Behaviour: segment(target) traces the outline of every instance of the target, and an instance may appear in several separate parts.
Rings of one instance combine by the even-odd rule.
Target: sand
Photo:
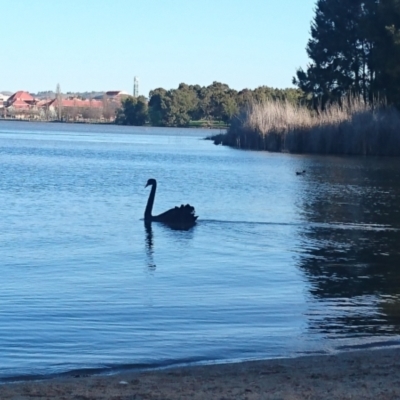
[[[176,368],[147,372],[136,372],[122,373],[111,376],[75,376],[36,381],[0,384],[0,400],[26,400],[63,399],[86,400],[180,399],[208,400],[247,399],[364,399],[400,399],[400,348],[351,352],[329,356],[314,356],[297,358],[248,362],[230,364]]]

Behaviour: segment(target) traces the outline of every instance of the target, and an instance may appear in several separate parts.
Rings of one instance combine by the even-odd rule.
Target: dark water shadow
[[[340,164],[329,170],[321,163],[317,174],[309,173],[304,181],[303,191],[298,194],[299,211],[305,220],[304,226],[299,226],[297,231],[299,239],[297,265],[303,275],[309,295],[307,319],[309,330],[332,338],[387,337],[400,334],[400,184],[390,179],[394,173],[380,162],[378,170],[374,165],[373,161],[369,160],[369,164],[361,168],[351,160],[350,164],[342,160]]]
[[[385,335],[400,335],[400,254],[396,248],[400,242],[399,232],[377,231],[353,231],[317,229],[312,229],[302,233],[304,240],[298,266],[303,272],[305,279],[309,282],[308,289],[313,300],[310,305],[309,326],[310,330],[316,330],[325,335],[335,337],[343,335],[347,337]]]

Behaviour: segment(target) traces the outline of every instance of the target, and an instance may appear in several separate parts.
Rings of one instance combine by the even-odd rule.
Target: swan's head
[[[146,185],[145,187],[156,185],[156,180],[151,178],[151,179],[148,180]]]

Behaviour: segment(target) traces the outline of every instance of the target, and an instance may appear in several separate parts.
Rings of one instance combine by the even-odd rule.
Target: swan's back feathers
[[[179,207],[177,206],[157,216],[153,216],[152,219],[154,221],[162,222],[171,226],[183,227],[193,225],[195,224],[198,217],[195,214],[195,208],[189,204],[183,205],[183,204]]]

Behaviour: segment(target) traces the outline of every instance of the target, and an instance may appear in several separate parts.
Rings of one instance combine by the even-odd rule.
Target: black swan
[[[156,179],[149,179],[145,187],[152,186],[151,190],[146,207],[144,215],[144,219],[146,223],[154,221],[157,222],[161,222],[173,228],[178,229],[187,229],[195,225],[197,218],[194,207],[188,204],[173,208],[163,213],[156,216],[152,216],[152,210],[154,202],[157,185]]]
[[[306,170],[301,170],[303,171],[296,171],[296,175],[304,175],[306,172]]]

